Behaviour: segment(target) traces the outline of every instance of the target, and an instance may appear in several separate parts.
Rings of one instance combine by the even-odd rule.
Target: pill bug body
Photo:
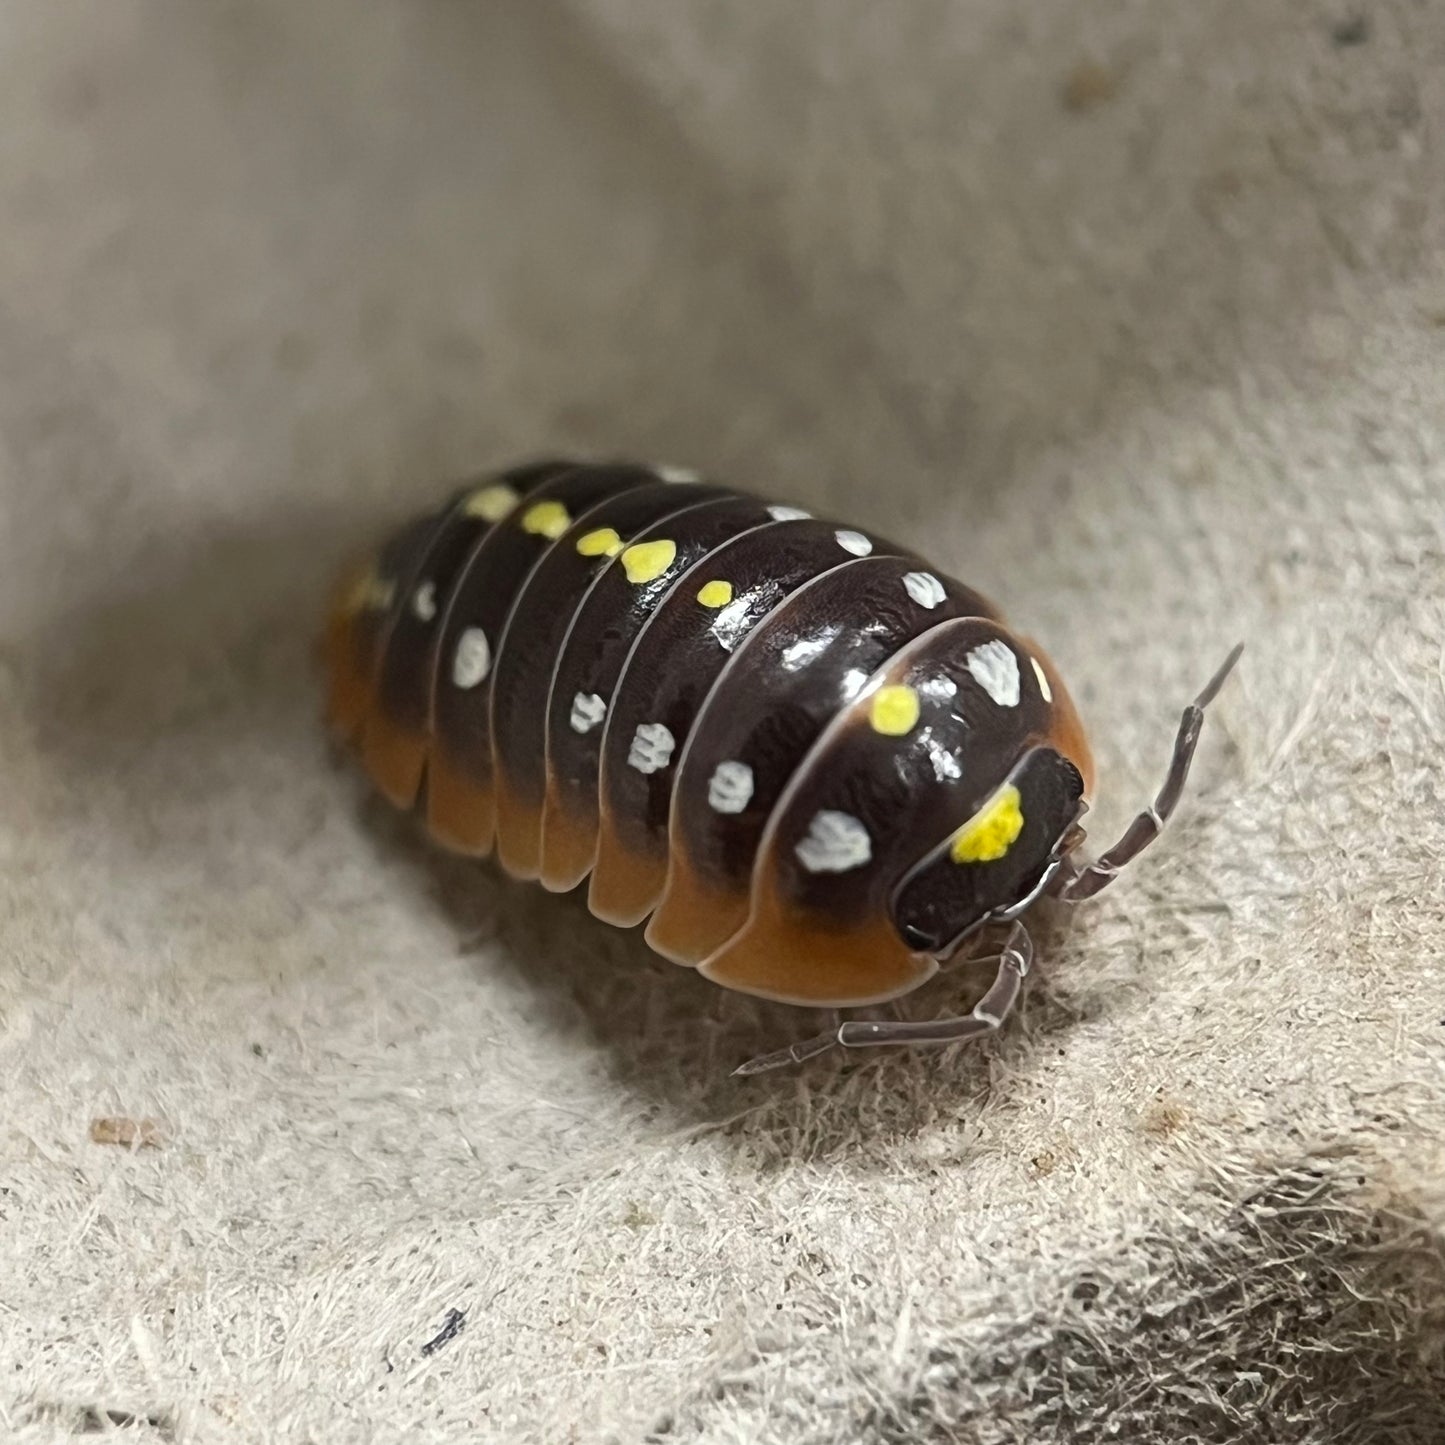
[[[1163,826],[1194,747],[1182,728],[1169,788],[1116,849],[1092,866],[1074,862],[1093,780],[1092,758],[1075,710],[1053,664],[978,594],[886,538],[667,469],[546,461],[463,486],[436,512],[406,526],[340,583],[328,628],[328,724],[393,804],[420,808],[435,839],[560,892],[588,880],[591,911],[617,926],[649,921],[645,937],[657,952],[728,987],[791,1003],[840,1008],[882,1002],[913,989],[986,925],[1011,925],[996,985],[971,1016],[934,1025],[850,1023],[747,1067],[768,1067],[830,1046],[960,1037],[995,1026],[1015,995],[1030,955],[1018,916],[1044,890],[1066,898],[1096,893]],[[1233,658],[1192,710],[1207,703]]]

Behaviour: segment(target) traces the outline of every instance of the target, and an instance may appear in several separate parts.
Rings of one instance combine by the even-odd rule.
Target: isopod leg
[[[1113,882],[1121,870],[1157,838],[1173,813],[1181,797],[1201,733],[1205,710],[1212,701],[1235,666],[1243,649],[1241,644],[1236,646],[1198,697],[1184,711],[1176,738],[1168,775],[1152,806],[1137,815],[1118,842],[1092,863],[1083,867],[1058,888],[1056,896],[1067,902],[1078,902],[1093,896]]]
[[[999,957],[996,975],[988,991],[968,1015],[921,1022],[897,1021],[851,1021],[840,1025],[836,1039],[842,1046],[852,1048],[899,1044],[954,1043],[997,1030],[1015,1005],[1032,962],[1034,953],[1032,941],[1022,921],[1014,921]]]
[[[746,1076],[801,1062],[824,1052],[838,1044],[839,1024],[835,1022],[834,1026],[826,1032],[776,1051],[756,1057],[744,1063],[733,1071],[736,1076]]]
[[[1022,922],[1014,921],[999,957],[996,975],[988,991],[968,1015],[928,1021],[847,1021],[826,1033],[744,1063],[734,1073],[748,1075],[799,1062],[837,1046],[855,1048],[893,1045],[945,1044],[963,1041],[998,1029],[1015,1004],[1033,959],[1033,944]]]

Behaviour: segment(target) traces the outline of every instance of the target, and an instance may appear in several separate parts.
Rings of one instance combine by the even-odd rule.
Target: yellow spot
[[[502,484],[494,484],[482,488],[471,494],[464,505],[464,511],[467,516],[476,517],[491,523],[497,522],[515,507],[519,496],[512,487]]]
[[[672,564],[676,556],[676,544],[670,540],[657,540],[630,545],[621,554],[621,561],[629,581],[635,584],[647,583],[661,576]]]
[[[526,532],[554,540],[562,534],[570,524],[570,518],[566,508],[562,503],[554,500],[536,502],[521,517],[521,525]]]
[[[605,527],[588,532],[577,541],[576,549],[579,554],[590,557],[605,555],[611,558],[623,549],[623,543],[617,532],[613,528]]]
[[[920,708],[918,695],[913,688],[905,685],[882,686],[873,697],[870,713],[870,722],[876,732],[891,736],[902,736],[909,732],[918,721]]]
[[[341,605],[341,612],[346,615],[357,613],[365,607],[376,575],[368,569],[356,577],[346,589]]]
[[[990,862],[1004,857],[1018,837],[1024,825],[1020,794],[1017,788],[1011,784],[1006,786],[988,803],[955,835],[950,848],[950,856],[955,863]]]
[[[380,578],[374,570],[366,570],[349,588],[343,603],[343,613],[352,614],[366,610],[385,610],[394,599],[395,589],[394,583]]]
[[[697,601],[707,608],[720,608],[727,605],[733,599],[734,591],[731,583],[725,580],[713,580],[704,584],[697,594]]]

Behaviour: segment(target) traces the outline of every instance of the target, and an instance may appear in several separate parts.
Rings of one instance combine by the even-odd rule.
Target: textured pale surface
[[[0,37],[0,1435],[28,1443],[131,1414],[138,1437],[187,1441],[854,1441],[1436,1441],[1445,1436],[1441,1348],[1445,680],[1445,8],[1381,0],[1361,44],[1346,45],[1348,10],[1312,0],[981,0],[945,5],[653,3],[182,5],[9,0]],[[1094,728],[1102,771],[1095,835],[1119,828],[1162,770],[1177,709],[1238,636],[1251,648],[1213,718],[1181,824],[1126,884],[1051,932],[1021,1017],[996,1047],[839,1063],[734,1084],[726,1069],[814,1023],[722,995],[556,901],[430,853],[331,764],[318,736],[310,642],[334,562],[463,469],[562,444],[695,465],[899,536],[997,597],[1054,652]],[[131,1153],[88,1137],[100,1116],[156,1119],[163,1144]],[[468,1318],[450,1344],[420,1353],[453,1306]],[[958,1004],[956,975],[916,1006]]]

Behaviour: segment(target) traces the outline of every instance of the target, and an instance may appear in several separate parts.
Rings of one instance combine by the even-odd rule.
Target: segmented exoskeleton
[[[1116,846],[1091,865],[1077,861],[1094,770],[1082,727],[1054,665],[982,596],[885,538],[665,468],[556,461],[524,466],[461,488],[441,509],[406,526],[339,587],[328,631],[329,723],[393,804],[421,808],[431,834],[450,849],[496,857],[508,872],[563,892],[589,879],[591,912],[621,927],[643,922],[653,949],[727,987],[801,1005],[837,1008],[877,1003],[913,990],[984,927],[1008,924],[994,985],[969,1016],[926,1023],[852,1021],[743,1067],[752,1072],[840,1045],[947,1041],[994,1029],[1014,1002],[1032,953],[1020,916],[1044,892],[1069,901],[1093,895],[1157,835],[1179,798],[1206,706],[1238,657],[1238,648],[1183,718],[1167,785]]]

